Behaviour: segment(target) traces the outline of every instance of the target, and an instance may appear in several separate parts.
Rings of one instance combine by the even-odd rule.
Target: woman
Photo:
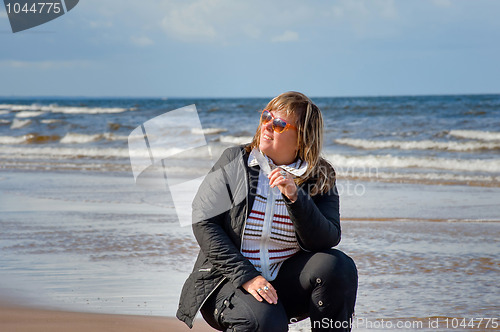
[[[323,122],[320,110],[309,98],[299,92],[287,92],[272,99],[261,115],[261,121],[252,142],[246,146],[227,149],[202,184],[193,203],[193,231],[201,249],[193,271],[183,287],[177,317],[190,327],[199,309],[205,320],[218,331],[261,331],[268,332],[287,331],[289,323],[310,317],[313,331],[349,331],[354,308],[357,288],[357,272],[354,262],[342,252],[331,248],[340,242],[339,198],[335,186],[335,171],[321,156]]]

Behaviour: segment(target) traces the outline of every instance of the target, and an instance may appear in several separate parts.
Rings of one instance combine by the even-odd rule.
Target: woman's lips
[[[264,139],[268,140],[272,140],[274,139],[270,136],[264,133],[263,136]]]

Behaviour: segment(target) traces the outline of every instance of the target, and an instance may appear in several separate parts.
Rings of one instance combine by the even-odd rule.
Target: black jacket
[[[225,150],[201,185],[193,202],[193,232],[201,249],[192,272],[183,286],[178,310],[176,316],[191,328],[195,315],[209,296],[225,279],[238,287],[260,274],[250,262],[240,252],[244,226],[253,205],[258,181],[259,167],[247,167],[249,154],[242,145]],[[338,244],[341,236],[339,210],[339,198],[335,188],[324,194],[311,196],[307,193],[312,188],[313,182],[306,182],[299,187],[297,200],[293,203],[283,196],[301,248],[308,251],[319,251],[330,248]]]

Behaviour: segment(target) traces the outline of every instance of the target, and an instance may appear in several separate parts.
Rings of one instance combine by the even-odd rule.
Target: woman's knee
[[[238,288],[235,292],[225,298],[217,304],[214,314],[215,318],[223,329],[226,331],[262,332],[273,331],[279,332],[288,330],[288,320],[282,304],[274,305],[263,302],[259,302],[249,294]]]
[[[357,269],[353,259],[341,251],[336,249],[331,249],[326,251],[316,253],[312,258],[308,264],[309,276],[313,279],[312,282],[318,284],[326,283],[345,284],[351,284],[355,283],[357,286]]]
[[[271,308],[272,304],[266,304],[269,306],[269,310],[251,310],[244,312],[242,316],[233,320],[229,325],[229,329],[225,331],[234,331],[257,332],[266,332],[270,331],[283,332],[288,331],[288,320],[286,314],[275,308]]]
[[[267,315],[259,317],[259,321],[258,323],[259,327],[257,331],[261,332],[276,331],[278,332],[283,331],[283,332],[288,331],[288,319],[285,313],[278,313],[275,311],[269,311]]]

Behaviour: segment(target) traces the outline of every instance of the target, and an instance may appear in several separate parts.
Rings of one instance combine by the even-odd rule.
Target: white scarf
[[[308,167],[308,163],[298,159],[294,162],[290,164],[286,165],[281,165],[277,166],[270,158],[265,155],[258,149],[254,148],[250,153],[248,160],[248,166],[251,167],[258,165],[264,174],[267,175],[275,168],[277,167],[281,168],[295,176],[299,177],[306,173]]]

